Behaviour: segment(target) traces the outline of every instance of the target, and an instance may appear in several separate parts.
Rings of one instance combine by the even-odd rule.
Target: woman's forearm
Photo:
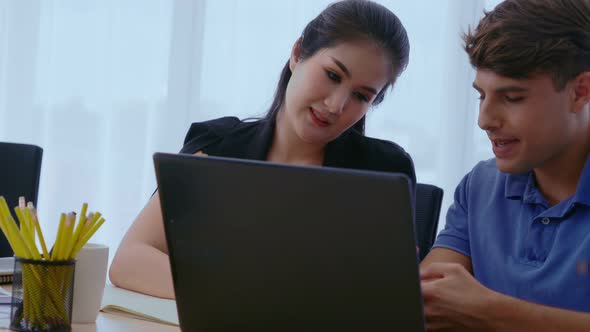
[[[119,249],[110,268],[109,277],[112,283],[119,287],[157,297],[173,299],[175,298],[172,278],[168,255],[153,247],[143,244],[135,244]]]

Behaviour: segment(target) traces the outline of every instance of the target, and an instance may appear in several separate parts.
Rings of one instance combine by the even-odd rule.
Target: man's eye
[[[340,82],[341,80],[339,76],[335,73],[331,71],[327,70],[326,69],[326,73],[329,79],[330,78],[332,80],[336,82]]]
[[[357,92],[354,93],[354,94],[360,101],[367,102],[369,101],[369,98],[365,95],[361,93]]]
[[[520,96],[516,97],[505,96],[505,100],[512,103],[519,102],[525,99],[523,98],[525,97]]]

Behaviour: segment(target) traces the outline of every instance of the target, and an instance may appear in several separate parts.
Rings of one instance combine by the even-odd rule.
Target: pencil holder
[[[60,261],[34,260],[15,257],[15,263],[12,293],[11,318],[10,328],[19,331],[70,331],[73,299],[75,260]]]

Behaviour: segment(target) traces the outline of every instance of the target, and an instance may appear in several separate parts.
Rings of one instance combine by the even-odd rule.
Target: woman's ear
[[[298,38],[295,42],[292,48],[289,64],[290,71],[293,72],[296,65],[300,60],[301,52],[301,44],[302,38]]]

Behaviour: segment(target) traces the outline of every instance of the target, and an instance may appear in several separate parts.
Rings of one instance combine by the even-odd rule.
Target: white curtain
[[[291,47],[306,23],[318,14],[332,0],[42,0],[5,0],[0,2],[0,140],[36,144],[44,149],[38,209],[47,238],[55,235],[59,213],[80,209],[82,202],[88,202],[91,209],[101,211],[108,220],[92,241],[109,244],[112,257],[127,228],[156,187],[151,156],[155,151],[178,152],[190,123],[227,115],[235,115],[243,118],[263,115],[270,104],[280,70],[287,60]],[[484,8],[489,8],[498,1],[472,0],[377,1],[396,12],[407,29],[411,44],[410,65],[381,105],[370,112],[366,134],[398,142],[413,156],[419,181],[439,185],[445,190],[441,227],[456,184],[477,160],[492,157],[484,134],[476,127],[477,97],[470,87],[474,74],[461,47],[460,33],[479,19]]]

